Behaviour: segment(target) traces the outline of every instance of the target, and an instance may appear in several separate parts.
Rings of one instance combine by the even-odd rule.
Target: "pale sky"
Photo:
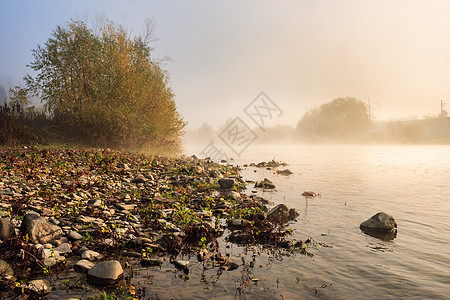
[[[294,125],[305,112],[337,97],[353,96],[364,101],[370,98],[373,115],[379,120],[440,113],[440,99],[448,103],[446,108],[450,109],[450,1],[285,1],[230,1],[82,1],[78,0],[48,1],[0,0],[0,84],[7,88],[11,85],[21,84],[21,78],[32,70],[25,66],[32,61],[31,51],[39,44],[43,45],[57,25],[63,25],[71,19],[91,18],[103,14],[109,19],[125,26],[134,33],[142,32],[146,18],[153,18],[157,21],[156,34],[160,39],[154,43],[156,57],[168,56],[172,59],[163,66],[169,72],[179,111],[189,123],[188,129],[194,129],[206,122],[216,127],[227,119],[243,115],[243,109],[263,90],[282,110],[283,114],[275,123]]]

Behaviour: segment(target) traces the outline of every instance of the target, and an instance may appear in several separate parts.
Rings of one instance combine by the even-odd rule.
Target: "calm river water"
[[[226,250],[243,264],[238,270],[221,274],[202,272],[199,265],[197,273],[194,266],[188,283],[167,273],[167,286],[156,284],[156,279],[164,274],[149,274],[155,281],[155,285],[149,289],[163,297],[185,298],[306,299],[450,299],[450,146],[281,146],[249,147],[233,164],[242,165],[246,163],[274,160],[287,162],[293,174],[289,176],[280,176],[269,170],[244,167],[242,174],[245,179],[262,180],[265,176],[278,186],[275,192],[257,192],[275,204],[284,203],[300,212],[298,220],[290,225],[294,230],[294,238],[298,240],[312,239],[318,245],[312,258],[301,255],[282,255],[270,253],[261,249],[245,249],[232,244]],[[398,235],[393,241],[384,241],[362,233],[359,228],[360,223],[380,211],[391,214],[398,223]],[[300,195],[305,190],[311,190],[321,194],[321,198],[306,199]],[[253,259],[253,254],[260,254]],[[252,278],[260,280],[247,281]]]

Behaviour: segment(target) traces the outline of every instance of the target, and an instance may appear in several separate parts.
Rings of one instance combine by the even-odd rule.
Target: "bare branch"
[[[106,20],[105,12],[100,12],[102,13],[97,12],[95,15],[95,17],[91,18],[93,32],[95,36],[99,36],[100,33],[102,29],[106,23],[107,19]]]
[[[157,24],[155,19],[151,18],[147,18],[145,21],[145,30],[142,35],[142,39],[144,43],[152,49],[154,49],[149,46],[149,44],[158,40],[160,39],[155,36],[155,29]]]

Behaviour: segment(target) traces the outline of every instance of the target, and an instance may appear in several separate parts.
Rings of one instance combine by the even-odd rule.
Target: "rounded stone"
[[[118,280],[123,274],[123,269],[119,261],[115,260],[110,261],[105,261],[98,264],[91,268],[88,272],[87,276],[87,280],[91,283],[97,285],[101,285],[103,286],[112,284]]]
[[[68,237],[71,240],[82,240],[83,238],[83,236],[77,232],[72,230],[72,231],[69,232]]]
[[[239,193],[235,191],[230,191],[228,194],[229,197],[234,200],[241,200],[241,196],[240,193]]]
[[[4,218],[0,218],[0,238],[1,240],[5,240],[15,236],[15,233],[14,228],[12,224],[9,220]]]
[[[190,266],[190,262],[185,260],[174,260],[176,261],[171,261],[171,263],[175,265],[176,268],[184,270],[188,269]]]
[[[10,280],[14,280],[14,272],[12,268],[6,261],[2,260],[0,260],[0,277],[3,279]]]
[[[21,231],[23,235],[28,235],[31,242],[45,244],[60,239],[63,234],[63,232],[61,228],[49,222],[45,219],[38,215],[31,213],[25,214],[25,216],[21,225]]]
[[[224,179],[219,179],[218,182],[221,188],[224,189],[231,189],[235,184],[235,183],[234,179],[228,178]]]
[[[100,259],[103,255],[95,251],[90,250],[86,250],[81,254],[81,258],[84,259],[93,260]]]
[[[279,204],[270,210],[267,214],[267,219],[268,219],[272,222],[278,223],[279,222],[284,223],[293,220],[298,216],[298,212],[295,211],[295,209],[290,209],[284,204]]]
[[[81,273],[87,273],[91,268],[95,266],[95,264],[91,262],[90,261],[85,259],[80,259],[74,266],[74,270]]]
[[[36,293],[41,294],[45,294],[50,293],[52,289],[51,285],[49,281],[44,279],[40,279],[38,280],[34,280],[30,281],[26,287],[28,289]]]
[[[397,230],[397,224],[394,218],[390,215],[383,212],[379,212],[367,220],[361,223],[360,225],[360,229],[364,231],[373,232],[383,233],[396,232]]]

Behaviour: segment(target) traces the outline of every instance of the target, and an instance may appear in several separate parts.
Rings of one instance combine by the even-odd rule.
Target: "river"
[[[293,174],[289,176],[278,175],[271,170],[250,167],[242,169],[244,179],[261,180],[266,177],[276,184],[276,192],[257,192],[275,204],[282,203],[299,211],[300,215],[290,226],[294,231],[293,237],[298,240],[310,239],[316,242],[311,251],[315,254],[312,258],[301,255],[280,255],[268,253],[260,249],[253,250],[261,255],[247,268],[222,274],[215,279],[214,274],[196,275],[194,270],[188,283],[169,279],[167,287],[171,286],[172,295],[159,288],[153,290],[162,296],[211,298],[284,299],[450,299],[450,230],[449,226],[450,206],[450,146],[380,146],[368,145],[360,146],[346,145],[340,146],[251,146],[231,163],[239,165],[271,160],[284,161]],[[360,223],[380,211],[391,214],[398,223],[398,236],[390,241],[385,241],[365,234],[358,228]],[[252,251],[231,245],[229,252],[244,262],[252,259]],[[301,195],[306,189],[320,193],[321,197],[307,199]],[[249,276],[260,280],[248,281]],[[249,186],[248,193],[255,189]],[[189,154],[197,153],[190,149]]]

